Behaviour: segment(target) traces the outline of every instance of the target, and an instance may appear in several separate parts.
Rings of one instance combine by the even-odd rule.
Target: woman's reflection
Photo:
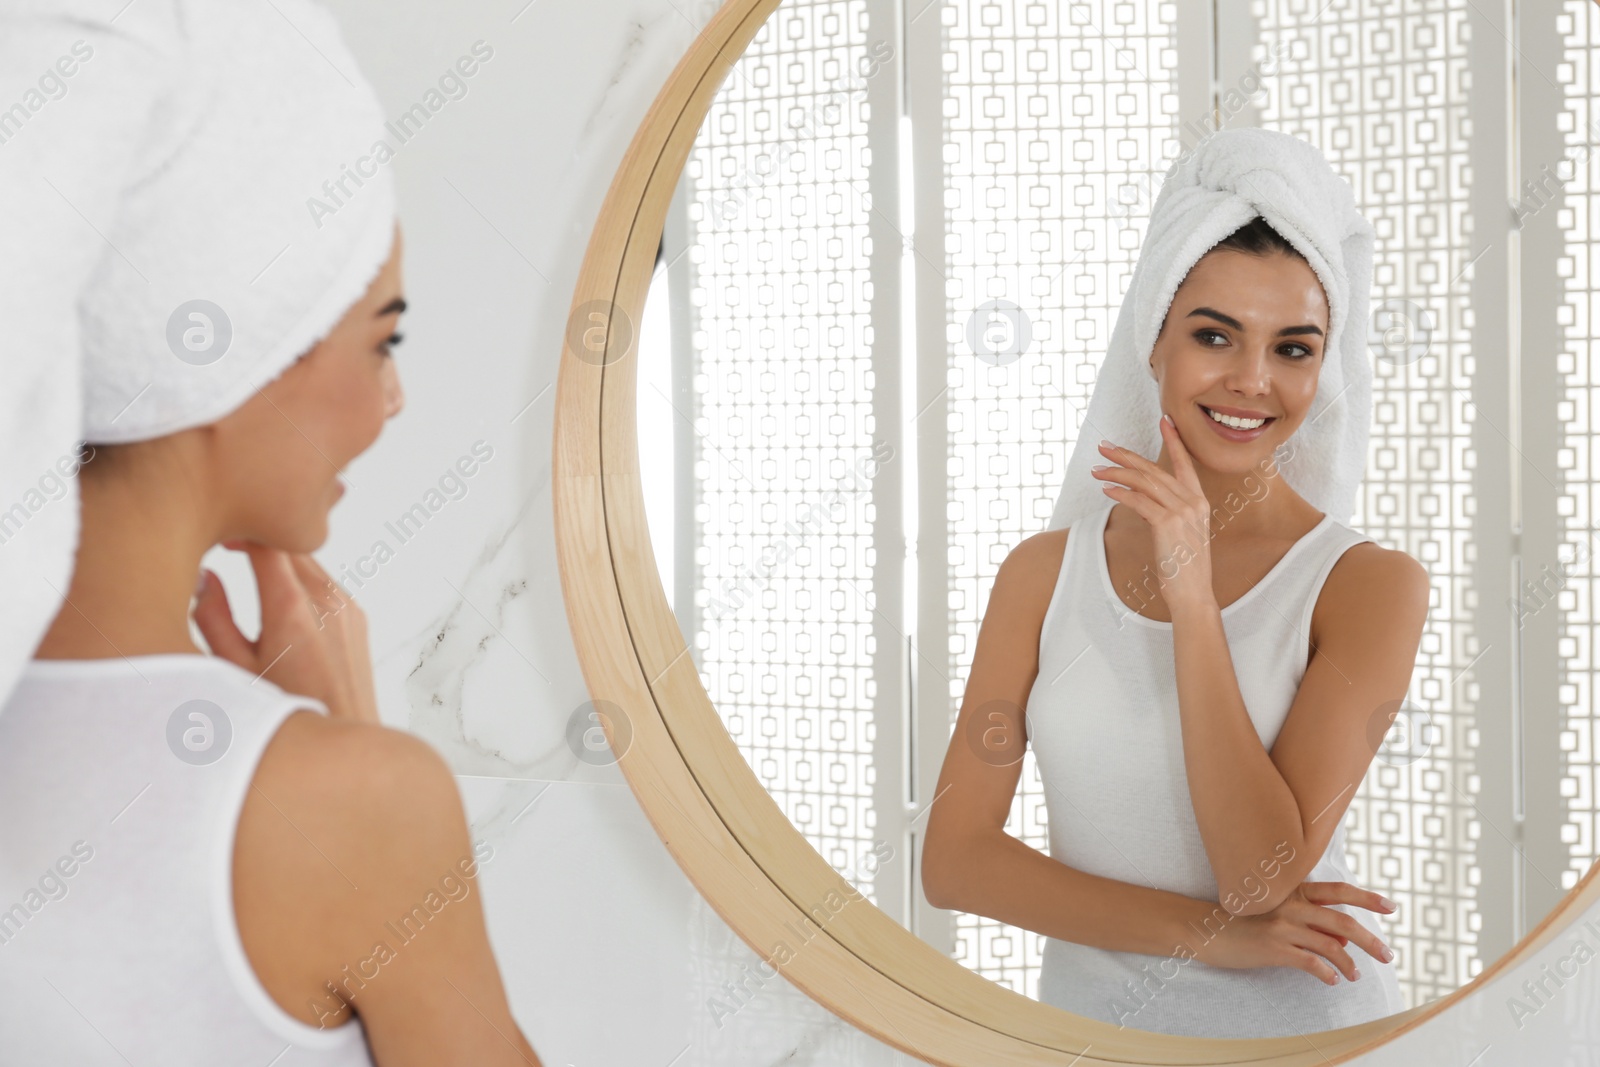
[[[1343,817],[1408,687],[1429,605],[1429,575],[1411,556],[1383,548],[1343,523],[1364,469],[1371,391],[1365,324],[1373,232],[1320,152],[1289,135],[1245,128],[1213,134],[1169,172],[1091,403],[1054,527],[1021,542],[1001,565],[986,609],[963,702],[930,813],[921,870],[928,901],[1046,934],[1039,999],[1075,1013],[1155,1032],[1209,1036],[1279,1036],[1339,1028],[1403,1010],[1393,961],[1371,915],[1394,911],[1381,895],[1356,887],[1345,855]],[[1034,746],[1049,818],[1049,856],[1004,833],[1028,741]],[[1242,202],[1282,220],[1276,229],[1261,214],[1233,230]],[[1143,335],[1129,325],[1145,313],[1152,327]]]

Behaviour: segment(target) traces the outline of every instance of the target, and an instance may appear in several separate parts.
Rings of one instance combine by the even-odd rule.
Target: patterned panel
[[[1469,261],[1467,65],[1468,0],[1427,0],[1401,7],[1383,0],[1344,0],[1309,6],[1299,0],[1256,0],[1261,36],[1256,55],[1282,54],[1281,75],[1263,105],[1260,123],[1314,143],[1353,187],[1357,203],[1378,232],[1372,297],[1374,335],[1384,339],[1375,354],[1369,471],[1351,525],[1422,562],[1434,578],[1434,599],[1406,706],[1347,813],[1348,851],[1357,884],[1383,892],[1400,906],[1384,925],[1408,1008],[1454,991],[1480,971],[1476,890],[1473,737],[1476,688],[1466,667],[1479,650],[1471,622],[1472,434],[1468,287],[1459,280]]]
[[[1140,244],[1151,201],[1144,194],[1177,153],[1173,5],[1155,0],[1100,0],[1066,5],[1047,0],[961,0],[937,5],[944,32],[945,288],[948,305],[948,458],[950,604],[948,720],[953,726],[991,584],[1006,551],[1048,521]],[[1044,936],[977,915],[957,914],[957,957],[965,966],[1034,998]],[[1028,844],[1048,852],[1043,786],[1029,749],[1006,829]]]
[[[1523,585],[1522,610],[1529,613],[1558,602],[1563,611],[1561,707],[1565,716],[1561,737],[1564,763],[1561,790],[1569,815],[1561,833],[1570,857],[1560,879],[1563,890],[1571,888],[1596,859],[1600,814],[1600,758],[1595,685],[1595,649],[1600,619],[1595,607],[1600,575],[1593,560],[1600,543],[1600,508],[1594,498],[1599,436],[1594,414],[1600,401],[1600,306],[1595,303],[1600,264],[1600,151],[1600,77],[1594,66],[1600,58],[1600,14],[1593,0],[1566,0],[1556,18],[1565,56],[1558,80],[1567,95],[1557,123],[1567,145],[1568,161],[1555,169],[1565,194],[1545,183],[1544,175],[1533,176],[1541,190],[1518,205],[1521,212],[1539,211],[1553,200],[1561,202],[1559,224],[1565,236],[1566,254],[1557,264],[1566,292],[1559,320],[1565,336],[1557,370],[1565,377],[1565,398],[1559,417],[1565,429],[1562,470],[1567,482],[1562,507],[1570,549],[1560,573],[1534,576]]]
[[[697,430],[693,468],[698,495],[692,527],[684,530],[696,556],[698,629],[692,640],[702,678],[731,735],[768,791],[824,858],[873,899],[873,597],[871,355],[866,113],[860,79],[869,57],[863,2],[789,2],[772,15],[719,91],[687,164],[693,377],[689,417]]]

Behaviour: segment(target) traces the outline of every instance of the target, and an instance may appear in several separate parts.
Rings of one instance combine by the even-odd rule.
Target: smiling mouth
[[[1200,407],[1210,420],[1220,426],[1240,432],[1249,432],[1264,428],[1275,420],[1275,416],[1262,419],[1242,419],[1231,416],[1221,415],[1201,403]]]

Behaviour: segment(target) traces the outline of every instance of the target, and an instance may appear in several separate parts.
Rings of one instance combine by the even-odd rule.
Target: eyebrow
[[[376,313],[376,318],[381,318],[392,313],[401,313],[405,312],[408,306],[406,300],[402,297],[396,297]]]
[[[1192,317],[1196,315],[1205,315],[1216,319],[1236,330],[1244,330],[1242,323],[1230,316],[1208,307],[1201,307],[1193,310],[1185,317]],[[1316,325],[1306,324],[1306,325],[1286,327],[1279,330],[1275,336],[1289,336],[1306,334],[1323,335],[1323,330]]]

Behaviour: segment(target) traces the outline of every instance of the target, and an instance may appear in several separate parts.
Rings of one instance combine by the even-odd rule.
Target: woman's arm
[[[1341,882],[1300,884],[1283,867],[1295,855],[1278,850],[1261,858],[1249,881],[1220,893],[1222,904],[1096,876],[1070,867],[1006,834],[1003,828],[1017,787],[1027,737],[1022,713],[1035,678],[1041,624],[1059,574],[1067,533],[1059,530],[1030,537],[1008,556],[997,576],[981,628],[960,716],[938,781],[923,844],[921,872],[926,896],[936,906],[974,912],[1059,939],[1114,950],[1182,957],[1232,969],[1279,966],[1301,969],[1330,984],[1337,982],[1336,971],[1355,981],[1358,971],[1344,945],[1354,942],[1378,959],[1393,959],[1379,938],[1333,904],[1389,911],[1375,894]],[[1276,909],[1259,916],[1241,916],[1242,905],[1259,898],[1265,886],[1289,884]]]
[[[471,841],[458,789],[447,765],[427,743],[402,731],[300,711],[291,715],[265,749],[239,820],[234,857],[234,903],[240,934],[251,965],[274,1000],[290,1014],[315,1027],[349,1025],[351,1008],[359,1016],[378,1067],[419,1067],[443,1063],[470,1063],[496,1067],[539,1067],[540,1061],[513,1019],[485,927],[476,868],[493,850]]]
[[[475,874],[492,849],[471,842],[460,794],[448,765],[425,741],[378,722],[364,610],[310,557],[248,542],[225,542],[249,552],[262,608],[261,634],[252,642],[239,631],[220,582],[214,579],[200,597],[194,616],[213,652],[291,692],[321,699],[330,715],[300,709],[286,718],[263,751],[239,816],[233,854],[233,904],[239,934],[252,969],[279,1007],[314,1027],[348,1025],[354,1008],[379,1067],[416,1067],[444,1063],[539,1067],[539,1060],[513,1019],[487,935]]]
[[[1067,531],[1039,533],[1023,541],[1005,558],[996,577],[980,629],[959,717],[941,770],[924,835],[920,870],[925,894],[932,905],[980,914],[1056,938],[1108,949],[1168,956],[1197,936],[1196,928],[1227,913],[1216,903],[1093,875],[1067,866],[1006,833],[1003,828],[1019,781],[1026,740],[1024,710],[1038,667],[1039,632],[1059,574]]]
[[[1173,619],[1175,668],[1188,787],[1203,843],[1219,887],[1253,878],[1256,862],[1284,839],[1295,849],[1287,878],[1278,880],[1242,914],[1264,914],[1282,902],[1322,856],[1408,689],[1429,605],[1430,584],[1426,570],[1408,555],[1369,543],[1350,547],[1331,570],[1313,614],[1312,635],[1296,635],[1314,645],[1313,654],[1269,756],[1243,702],[1213,587],[1210,553],[1210,508],[1191,457],[1169,416],[1159,422],[1173,468],[1171,473],[1134,451],[1103,441],[1101,451],[1113,464],[1092,471],[1110,497],[1133,508],[1152,527],[1163,597]]]
[[[933,906],[977,914],[1061,940],[1112,950],[1160,956],[1194,955],[1230,921],[1230,915],[1220,904],[1089,874],[1055,860],[1001,830],[989,830],[954,839],[941,838],[941,848],[960,854],[962,863],[935,868],[942,881],[930,882],[930,850],[925,850],[922,867],[925,891]]]
[[[1219,885],[1237,884],[1277,842],[1287,840],[1295,852],[1284,878],[1273,880],[1264,896],[1249,902],[1242,915],[1271,911],[1309,872],[1327,848],[1408,688],[1428,611],[1430,584],[1426,570],[1408,555],[1369,543],[1353,546],[1337,562],[1322,589],[1310,638],[1316,648],[1270,754],[1263,746],[1243,701],[1215,597],[1168,602],[1173,616],[1175,665],[1188,787],[1205,848]]]

